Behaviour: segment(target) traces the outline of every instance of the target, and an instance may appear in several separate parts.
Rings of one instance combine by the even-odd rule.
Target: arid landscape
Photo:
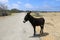
[[[60,40],[60,12],[56,12],[55,14],[55,12],[45,13],[40,13],[39,11],[39,15],[41,16],[37,17],[36,17],[34,13],[31,13],[32,16],[36,18],[43,17],[44,17],[45,21],[44,30],[44,34],[40,36],[33,37],[33,29],[30,23],[29,22],[25,23],[23,23],[24,16],[26,15],[26,12],[22,12],[24,13],[17,13],[13,14],[10,16],[4,16],[2,17],[1,15],[0,20],[0,40]],[[36,26],[36,30],[38,34],[40,31],[39,25],[37,28]]]
[[[50,34],[44,37],[42,37],[42,40],[60,40],[60,30],[59,32],[60,28],[60,13],[58,12],[55,13],[53,12],[49,13],[40,13],[41,17],[44,17],[45,19],[45,25],[44,32],[48,32],[46,33]],[[37,17],[35,18],[40,18],[38,17]],[[34,15],[34,17],[35,17],[35,16]],[[38,29],[37,28],[37,30],[38,30]]]

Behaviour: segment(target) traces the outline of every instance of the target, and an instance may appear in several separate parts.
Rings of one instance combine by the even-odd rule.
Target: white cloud
[[[47,5],[42,6],[45,8],[50,8],[52,6],[50,6],[46,4]]]
[[[40,7],[43,9],[50,9],[51,7],[52,6],[47,3],[45,3]]]
[[[22,4],[22,2],[18,1],[17,4]]]
[[[0,0],[1,3],[7,3],[9,1],[7,0]]]
[[[51,10],[52,8],[52,6],[47,4],[47,3],[44,4],[37,7],[37,10],[45,10],[43,11],[47,10]],[[35,7],[35,9],[36,9],[36,8]]]
[[[12,4],[12,8],[17,8],[18,9],[19,8],[19,4]]]
[[[31,4],[27,3],[25,4],[25,8],[33,8],[33,6]]]
[[[23,3],[19,1],[15,2],[17,3],[11,3],[13,4],[9,5],[8,6],[9,9],[13,9],[14,8],[19,9],[21,4]]]

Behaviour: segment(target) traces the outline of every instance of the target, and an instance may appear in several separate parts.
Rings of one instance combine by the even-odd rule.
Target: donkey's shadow
[[[42,34],[37,34],[34,36],[30,36],[30,38],[37,37],[43,37],[49,35],[49,33],[46,33],[46,32]]]

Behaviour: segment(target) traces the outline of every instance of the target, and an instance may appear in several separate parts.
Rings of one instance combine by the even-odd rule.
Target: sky
[[[2,3],[8,6],[8,9],[12,9],[15,8],[21,10],[31,10],[44,11],[60,11],[60,0],[0,0],[0,3]]]

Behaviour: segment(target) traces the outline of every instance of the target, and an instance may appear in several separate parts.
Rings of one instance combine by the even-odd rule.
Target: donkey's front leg
[[[34,37],[36,33],[36,32],[35,28],[36,29],[35,25],[34,27],[33,25],[34,31]]]

